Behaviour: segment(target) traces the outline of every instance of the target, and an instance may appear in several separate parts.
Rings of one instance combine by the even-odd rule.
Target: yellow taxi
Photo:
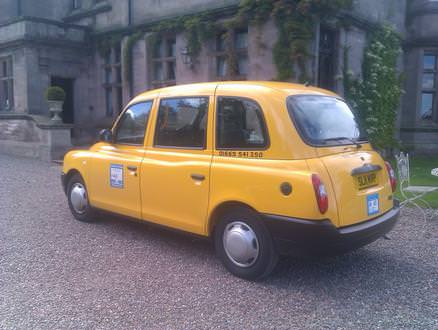
[[[218,255],[228,270],[237,276],[248,279],[258,279],[269,275],[281,254],[304,255],[342,253],[369,244],[389,232],[397,222],[399,209],[394,197],[396,178],[390,164],[384,161],[368,142],[350,108],[339,96],[327,91],[302,85],[273,82],[220,82],[176,86],[147,92],[133,98],[111,128],[100,133],[100,141],[88,150],[69,151],[64,160],[62,180],[72,215],[80,221],[93,221],[97,209],[211,238]]]

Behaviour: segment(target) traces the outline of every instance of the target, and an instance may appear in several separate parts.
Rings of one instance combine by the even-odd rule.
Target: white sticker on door
[[[110,183],[111,187],[120,189],[124,187],[123,165],[115,164],[111,164],[110,167]]]

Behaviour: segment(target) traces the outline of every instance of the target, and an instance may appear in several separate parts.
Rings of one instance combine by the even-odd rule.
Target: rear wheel
[[[261,279],[269,275],[275,267],[278,261],[278,255],[276,251],[270,234],[261,221],[259,215],[255,212],[249,209],[243,208],[237,208],[228,212],[224,215],[215,229],[214,235],[216,252],[227,269],[233,274],[244,279],[253,280]]]
[[[79,174],[74,174],[68,182],[67,189],[67,195],[69,207],[74,217],[78,220],[84,222],[92,222],[94,219],[94,211],[91,207],[89,203],[88,194],[84,181]]]

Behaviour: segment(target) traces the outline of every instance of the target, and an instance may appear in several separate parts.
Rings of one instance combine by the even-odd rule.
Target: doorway
[[[331,28],[321,27],[320,31],[319,50],[318,80],[318,86],[325,89],[335,91],[336,87],[335,78],[336,69],[337,53],[337,32]]]
[[[66,98],[63,107],[63,111],[61,115],[62,119],[63,119],[63,123],[68,124],[74,124],[74,87],[73,89],[74,83],[74,79],[57,77],[51,77],[51,86],[56,86],[60,87],[64,90],[66,94]]]

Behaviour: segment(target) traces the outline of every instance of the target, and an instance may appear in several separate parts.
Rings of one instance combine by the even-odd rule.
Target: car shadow
[[[156,241],[160,241],[169,245],[173,245],[177,246],[181,249],[195,250],[202,246],[202,250],[210,250],[214,252],[212,244],[210,240],[201,236],[166,227],[152,223],[139,220],[132,219],[117,215],[103,212],[99,212],[95,224],[103,226],[111,226],[118,235],[127,235],[136,239],[141,239],[145,241],[151,240]]]
[[[302,258],[282,257],[273,274],[266,279],[256,283],[256,285],[267,287],[307,290],[314,292],[326,292],[335,290],[339,294],[351,294],[350,290],[354,289],[356,293],[368,294],[371,284],[374,290],[385,290],[394,285],[400,285],[400,280],[411,281],[416,278],[418,281],[427,276],[426,272],[431,271],[427,264],[421,265],[408,259],[396,257],[403,255],[403,251],[393,251],[385,247],[385,241],[379,241],[360,249],[340,256],[330,257],[316,257]],[[112,231],[127,238],[148,241],[158,242],[160,246],[165,246],[172,249],[172,253],[181,254],[181,257],[196,258],[202,258],[208,265],[223,273],[217,276],[228,278],[232,277],[216,258],[212,242],[208,239],[148,223],[137,221],[131,221],[119,216],[106,214],[100,215],[96,224],[102,226],[110,226]]]

